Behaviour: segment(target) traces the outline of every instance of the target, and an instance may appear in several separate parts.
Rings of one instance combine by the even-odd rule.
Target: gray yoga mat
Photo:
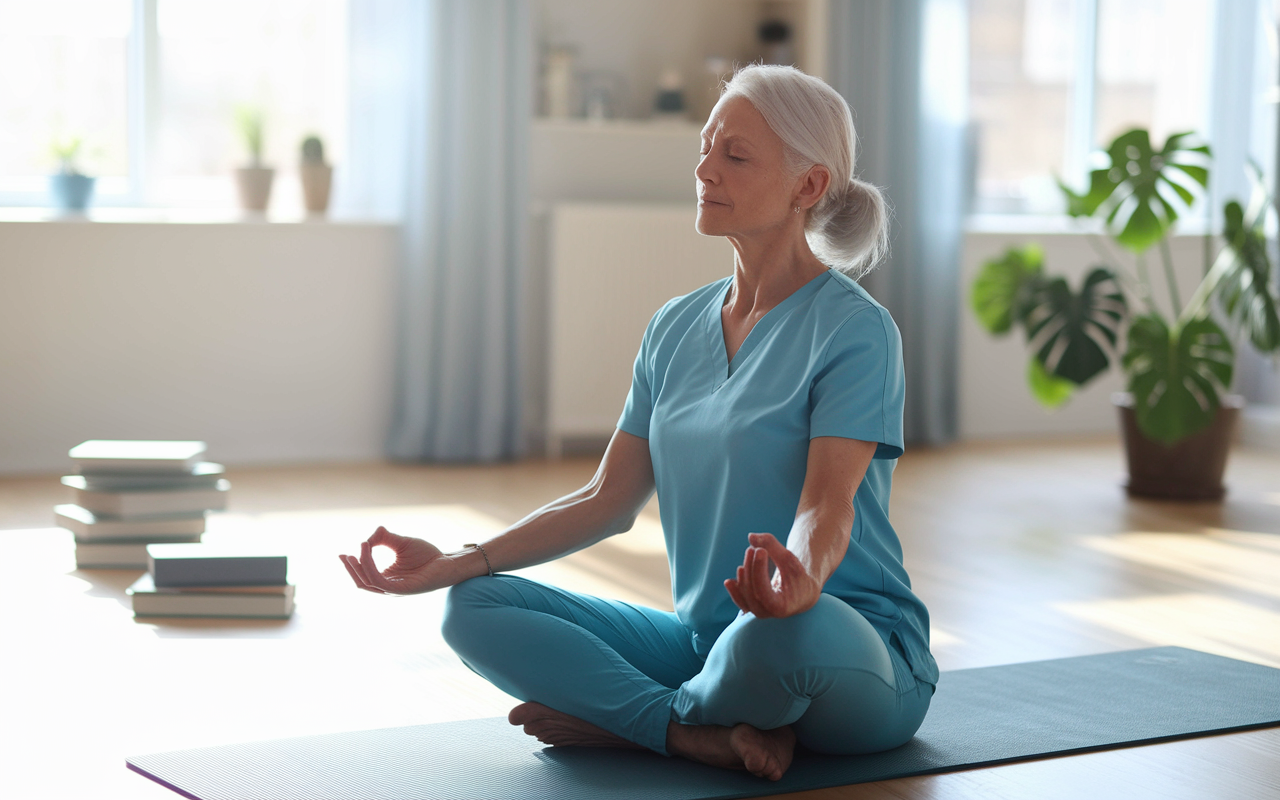
[[[578,748],[545,748],[500,718],[314,736],[154,754],[127,759],[128,767],[190,798],[201,800],[400,800],[431,798],[502,800],[549,797],[558,800],[652,800],[740,798],[880,780],[1280,724],[1280,670],[1177,647],[1165,647],[943,673],[926,720],[914,739],[896,750],[871,755],[834,757],[801,752],[779,783],[642,751]]]

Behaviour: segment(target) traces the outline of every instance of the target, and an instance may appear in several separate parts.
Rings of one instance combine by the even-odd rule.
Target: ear
[[[814,164],[798,179],[792,206],[808,210],[821,200],[829,186],[831,178],[829,170],[821,164]]]

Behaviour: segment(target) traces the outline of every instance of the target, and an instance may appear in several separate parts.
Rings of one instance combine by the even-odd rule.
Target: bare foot
[[[618,748],[645,749],[639,745],[580,719],[538,703],[527,702],[514,707],[507,718],[511,724],[522,726],[526,734],[533,736],[545,744],[556,746],[611,747]]]
[[[796,738],[790,726],[764,731],[744,723],[729,727],[708,725],[702,726],[687,725],[671,722],[668,727],[667,748],[669,752],[702,763],[725,768],[746,770],[759,777],[775,781],[780,779],[789,767],[793,757]]]

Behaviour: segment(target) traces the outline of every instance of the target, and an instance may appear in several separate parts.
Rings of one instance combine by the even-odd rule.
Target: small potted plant
[[[236,116],[237,128],[249,154],[250,159],[248,165],[235,170],[241,206],[244,211],[264,213],[269,203],[274,174],[274,169],[262,163],[264,117],[262,109],[251,106],[243,106],[237,109]]]
[[[51,145],[51,151],[59,166],[59,171],[50,177],[50,191],[56,207],[63,212],[83,213],[87,208],[92,195],[96,178],[82,174],[77,162],[83,143],[80,136],[56,137]]]
[[[325,162],[323,144],[319,136],[309,135],[301,143],[301,159],[299,167],[299,174],[303,190],[304,204],[308,213],[322,215],[326,212],[329,201],[332,175],[332,167]]]
[[[1219,499],[1230,439],[1242,400],[1229,394],[1236,348],[1246,340],[1262,354],[1280,350],[1280,318],[1264,231],[1268,202],[1260,170],[1253,166],[1254,192],[1247,208],[1233,200],[1224,207],[1223,248],[1212,261],[1206,241],[1204,277],[1186,303],[1181,302],[1169,241],[1177,219],[1201,196],[1208,183],[1210,150],[1191,133],[1171,135],[1159,151],[1152,147],[1147,130],[1133,129],[1116,138],[1099,157],[1087,191],[1079,195],[1060,182],[1070,216],[1101,218],[1109,238],[1132,256],[1132,269],[1095,240],[1101,263],[1089,270],[1078,293],[1063,278],[1045,274],[1042,251],[1035,245],[1012,249],[985,263],[972,288],[971,305],[983,327],[999,336],[1021,325],[1032,353],[1027,378],[1034,397],[1050,409],[1066,402],[1078,388],[1108,369],[1117,355],[1128,378],[1128,392],[1116,396],[1129,464],[1128,492],[1133,495],[1190,500]],[[1146,259],[1151,248],[1158,248],[1170,307],[1158,308]]]

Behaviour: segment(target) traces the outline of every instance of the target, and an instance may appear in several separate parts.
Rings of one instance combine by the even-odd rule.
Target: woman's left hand
[[[816,604],[820,596],[822,586],[805,568],[799,558],[769,533],[750,533],[749,538],[750,545],[745,552],[743,565],[738,567],[736,578],[724,581],[724,585],[738,607],[761,618],[790,616],[804,612]],[[778,567],[770,578],[770,560]]]

